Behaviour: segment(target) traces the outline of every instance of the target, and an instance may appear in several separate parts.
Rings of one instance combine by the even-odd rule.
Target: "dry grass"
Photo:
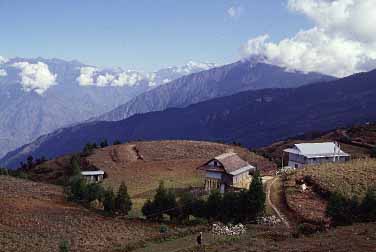
[[[331,193],[332,192],[337,192],[348,198],[355,196],[359,198],[363,198],[368,188],[376,186],[376,159],[360,159],[341,164],[337,163],[331,163],[314,166],[310,166],[302,170],[299,170],[295,175],[295,179],[305,176],[309,176],[312,180],[322,191]]]
[[[294,211],[301,222],[320,223],[329,223],[330,221],[326,214],[327,200],[323,197],[335,192],[340,193],[349,199],[355,196],[359,199],[363,198],[368,188],[376,186],[376,159],[360,159],[344,163],[330,163],[306,167],[289,176],[284,184],[287,205]],[[300,183],[305,180],[310,185],[306,191],[302,193]]]
[[[125,219],[104,217],[75,204],[66,202],[63,196],[62,188],[56,186],[28,181],[0,175],[0,251],[57,251],[58,244],[63,240],[67,240],[71,245],[73,251],[106,251],[118,244],[126,244],[147,238],[153,237],[158,235],[158,225],[148,223],[146,224],[137,220],[129,220]]]

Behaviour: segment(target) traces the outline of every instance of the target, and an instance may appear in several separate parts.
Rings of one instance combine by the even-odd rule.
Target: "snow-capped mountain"
[[[7,59],[0,57],[0,157],[9,151],[29,142],[42,135],[64,126],[80,122],[99,115],[125,103],[132,98],[144,92],[190,73],[194,73],[210,68],[212,64],[190,62],[182,67],[172,67],[149,73],[118,68],[103,69],[83,64],[77,61],[68,61],[57,59],[47,59],[39,58],[33,59],[17,58]]]
[[[111,121],[116,121],[125,119],[135,114],[144,113],[154,111],[161,111],[167,108],[185,107],[192,104],[218,97],[226,96],[248,90],[253,90],[271,88],[292,88],[315,82],[328,81],[336,78],[329,76],[316,73],[306,73],[299,71],[295,71],[264,63],[262,59],[251,58],[249,59],[218,67],[207,66],[208,70],[182,77],[144,93],[134,98],[113,110],[98,117],[92,120]],[[184,67],[174,69],[175,72],[186,72],[197,67],[203,68],[207,65],[196,64],[191,62]]]

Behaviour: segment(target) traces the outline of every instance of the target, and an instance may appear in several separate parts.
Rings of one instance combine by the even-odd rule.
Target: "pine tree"
[[[245,204],[246,210],[247,213],[248,211],[248,217],[251,218],[255,218],[265,210],[265,205],[266,195],[263,188],[262,179],[258,170],[254,175],[248,192],[246,206]]]
[[[127,191],[127,188],[124,182],[122,182],[119,188],[115,201],[115,205],[116,209],[120,214],[127,215],[130,210],[131,210],[132,206],[132,202],[130,197]]]
[[[113,214],[115,210],[115,195],[112,188],[109,188],[109,189],[105,191],[103,204],[104,208],[104,211],[109,214]]]

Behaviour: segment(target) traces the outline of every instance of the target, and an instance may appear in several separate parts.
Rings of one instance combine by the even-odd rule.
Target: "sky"
[[[99,66],[118,66],[128,68],[147,70],[156,70],[166,66],[183,64],[190,60],[223,64],[239,60],[241,46],[251,37],[266,33],[273,35],[273,39],[278,40],[294,34],[301,29],[309,27],[310,21],[286,8],[286,1],[276,0],[266,0],[260,1],[248,0],[231,1],[227,0],[83,0],[0,0],[0,55],[7,58],[17,57],[36,57],[72,59]]]
[[[262,56],[266,62],[288,68],[306,71],[315,71],[342,77],[356,72],[367,71],[376,67],[376,0],[188,0],[19,0],[0,0],[0,55],[5,58],[20,57],[35,57],[73,59],[101,67],[119,66],[128,69],[151,71],[173,65],[181,65],[190,60],[220,64],[230,63],[245,57]]]

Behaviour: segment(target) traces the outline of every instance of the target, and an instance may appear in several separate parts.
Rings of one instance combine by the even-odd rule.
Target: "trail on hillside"
[[[274,177],[271,181],[272,182],[267,181],[267,203],[273,210],[276,214],[282,221],[289,230],[291,227],[291,226],[288,221],[278,209],[273,203],[271,199],[271,189],[273,185],[278,179],[278,177]]]

